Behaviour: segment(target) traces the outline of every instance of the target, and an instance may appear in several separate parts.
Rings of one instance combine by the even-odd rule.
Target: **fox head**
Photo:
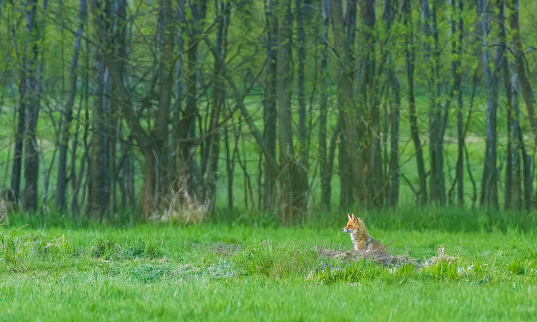
[[[349,220],[345,228],[342,229],[343,232],[348,233],[357,233],[361,228],[361,224],[360,226],[361,219],[354,216],[356,215],[352,214],[352,218],[348,213],[348,218]]]

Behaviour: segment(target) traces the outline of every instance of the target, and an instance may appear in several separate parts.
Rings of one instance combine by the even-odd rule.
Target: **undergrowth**
[[[500,232],[507,233],[511,231],[528,233],[537,230],[537,210],[527,211],[506,211],[494,209],[478,208],[420,207],[407,206],[396,209],[362,210],[348,210],[362,218],[368,227],[384,230],[440,231],[445,232]],[[85,216],[74,217],[64,213],[52,211],[45,214],[11,213],[9,217],[9,225],[3,222],[3,226],[15,227],[28,226],[32,228],[82,228],[99,229],[103,227],[124,228],[132,228],[142,223],[139,213],[120,209],[106,219],[104,223],[96,222]],[[212,214],[208,215],[203,222],[217,225],[234,226],[247,226],[269,228],[277,228],[290,226],[287,224],[283,224],[277,214],[248,210],[249,211],[215,209]],[[347,211],[323,211],[314,209],[298,218],[291,226],[308,227],[312,229],[319,227],[340,228],[345,225]],[[184,226],[181,221],[159,222],[149,220],[153,225],[166,226]]]

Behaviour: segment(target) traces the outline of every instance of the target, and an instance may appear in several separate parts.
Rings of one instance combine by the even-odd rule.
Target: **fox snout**
[[[344,228],[343,227],[342,232],[348,233],[352,233],[354,231],[351,229]]]

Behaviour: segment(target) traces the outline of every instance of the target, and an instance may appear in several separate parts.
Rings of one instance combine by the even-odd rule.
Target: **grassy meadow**
[[[0,321],[57,321],[224,320],[344,321],[349,320],[411,321],[422,320],[532,320],[537,314],[537,252],[534,216],[519,217],[521,228],[499,213],[435,210],[408,210],[395,213],[363,213],[372,236],[385,243],[397,238],[388,249],[394,254],[404,254],[423,262],[437,253],[437,249],[443,244],[445,254],[456,259],[416,269],[410,266],[383,268],[368,260],[343,262],[319,256],[319,249],[347,250],[353,248],[349,236],[340,231],[346,223],[346,215],[332,216],[320,223],[291,227],[280,227],[275,224],[260,225],[254,217],[251,224],[227,224],[211,222],[196,226],[138,225],[131,227],[77,227],[69,224],[41,230],[22,225],[0,228]],[[440,219],[449,217],[457,219],[467,217],[468,225]]]

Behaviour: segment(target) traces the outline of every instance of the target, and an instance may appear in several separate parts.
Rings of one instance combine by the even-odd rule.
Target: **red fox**
[[[348,214],[349,220],[345,228],[342,229],[343,232],[347,232],[351,234],[351,239],[354,245],[354,249],[357,251],[373,252],[381,254],[385,254],[388,253],[385,247],[392,243],[391,242],[386,245],[384,245],[378,241],[373,238],[369,236],[367,229],[364,223],[361,219],[356,217],[352,213],[352,217]]]

